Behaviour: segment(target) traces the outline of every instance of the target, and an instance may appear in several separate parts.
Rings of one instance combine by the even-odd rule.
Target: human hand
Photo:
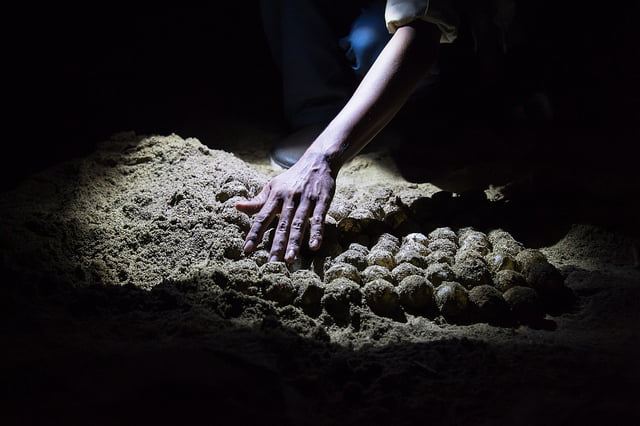
[[[280,215],[270,252],[269,261],[285,261],[291,263],[298,257],[305,232],[310,222],[309,248],[316,251],[322,244],[324,221],[335,191],[335,181],[337,173],[324,158],[311,158],[304,156],[289,169],[269,181],[258,195],[251,200],[235,203],[238,210],[251,215],[256,213],[251,228],[246,237],[243,251],[247,253],[253,251],[276,216]]]

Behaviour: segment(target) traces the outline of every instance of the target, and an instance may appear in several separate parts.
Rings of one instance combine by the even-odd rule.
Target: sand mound
[[[242,293],[235,297],[254,296],[277,308],[293,304],[312,317],[304,321],[326,325],[361,326],[363,317],[385,316],[406,324],[408,312],[444,322],[492,321],[510,323],[509,307],[502,294],[514,286],[527,286],[535,289],[526,309],[544,311],[535,305],[547,286],[554,292],[565,289],[562,277],[540,252],[539,258],[525,264],[515,259],[525,248],[504,230],[492,230],[488,235],[469,226],[453,230],[449,227],[429,228],[430,222],[421,219],[418,209],[438,190],[431,186],[411,184],[399,179],[391,166],[381,170],[372,158],[360,157],[342,172],[341,179],[352,182],[341,186],[329,212],[325,247],[318,252],[304,251],[297,265],[266,264],[270,240],[267,234],[256,252],[246,256],[241,252],[243,238],[250,226],[250,217],[235,210],[235,201],[256,195],[268,178],[228,152],[209,149],[196,140],[170,136],[137,137],[133,134],[120,134],[102,145],[94,155],[39,176],[21,190],[22,199],[6,207],[5,236],[19,249],[9,255],[8,264],[20,273],[39,274],[77,288],[92,285],[132,285],[147,291],[164,283],[203,282],[212,293],[231,291]],[[504,269],[518,275],[489,298],[468,291],[477,286],[494,286]],[[533,263],[542,263],[550,268],[535,275],[529,272]],[[403,281],[408,276],[422,277],[425,282],[408,284]]]
[[[356,158],[341,171],[336,196],[328,218],[326,243],[318,253],[305,252],[294,266],[266,262],[269,234],[255,253],[245,256],[240,249],[251,219],[234,208],[237,199],[254,196],[275,171],[246,163],[229,152],[209,149],[197,140],[123,133],[100,145],[94,154],[38,174],[0,199],[0,259],[9,283],[4,301],[16,324],[31,316],[39,321],[59,324],[60,318],[97,324],[96,335],[113,338],[115,324],[129,323],[130,329],[114,332],[120,337],[157,341],[207,335],[224,341],[230,353],[252,353],[288,380],[293,380],[286,402],[289,419],[312,418],[314,410],[302,412],[293,409],[294,400],[310,398],[335,402],[334,392],[345,400],[328,413],[336,420],[347,402],[373,398],[349,418],[354,421],[394,415],[380,405],[398,385],[407,391],[391,405],[404,407],[400,418],[418,418],[426,391],[434,404],[461,391],[457,384],[469,379],[481,391],[495,396],[494,378],[504,386],[517,385],[495,357],[508,353],[505,363],[515,365],[523,357],[531,361],[541,354],[557,363],[550,366],[530,365],[525,369],[556,372],[582,356],[581,366],[601,368],[598,377],[611,376],[597,354],[603,352],[625,362],[627,356],[613,350],[622,340],[631,339],[638,316],[630,301],[638,301],[638,270],[634,269],[633,242],[589,225],[575,226],[553,245],[532,249],[500,227],[501,208],[486,199],[469,201],[427,183],[410,183],[401,178],[388,158],[378,152]],[[325,373],[345,380],[309,393],[308,381]],[[481,413],[484,399],[476,395],[467,402]],[[565,403],[579,384],[560,387]],[[310,359],[285,366],[294,353]],[[466,420],[464,413],[447,413],[450,419]],[[507,411],[496,417],[506,421],[515,411]],[[334,361],[325,363],[317,358],[323,353]],[[556,408],[563,400],[544,400]],[[541,375],[534,386],[545,387]],[[406,380],[421,383],[404,388]],[[432,392],[442,385],[442,397]]]

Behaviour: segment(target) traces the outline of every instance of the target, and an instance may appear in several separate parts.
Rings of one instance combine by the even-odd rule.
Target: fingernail
[[[286,258],[291,261],[292,261],[296,259],[296,255],[294,250],[291,250],[287,253]]]
[[[318,247],[319,241],[316,239],[314,239],[310,241],[309,246],[313,249]]]
[[[246,253],[251,251],[254,247],[253,240],[252,242],[251,240],[246,242],[243,248],[243,251]]]
[[[269,258],[269,262],[275,262],[279,260],[277,256],[275,255],[274,255]]]

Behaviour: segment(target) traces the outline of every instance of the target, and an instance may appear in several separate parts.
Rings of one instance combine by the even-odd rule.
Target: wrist
[[[325,171],[335,177],[336,177],[343,164],[343,162],[336,159],[336,158],[332,153],[310,147],[298,161],[295,165],[310,171]]]
[[[316,161],[320,161],[328,165],[332,171],[336,173],[354,154],[350,152],[351,142],[345,131],[341,129],[336,129],[335,123],[331,123],[316,139],[312,145],[307,150],[305,154]]]

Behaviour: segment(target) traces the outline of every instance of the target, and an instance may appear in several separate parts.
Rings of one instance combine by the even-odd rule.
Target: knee
[[[351,47],[356,57],[360,59],[360,66],[366,66],[367,63],[370,66],[388,41],[386,34],[382,34],[376,29],[368,26],[355,29],[351,34]]]
[[[348,42],[349,50],[348,54],[352,62],[352,68],[358,73],[364,75],[368,70],[391,37],[386,27],[384,17],[384,7],[375,4],[374,6],[363,11],[362,13],[354,23],[349,34],[346,38]]]

